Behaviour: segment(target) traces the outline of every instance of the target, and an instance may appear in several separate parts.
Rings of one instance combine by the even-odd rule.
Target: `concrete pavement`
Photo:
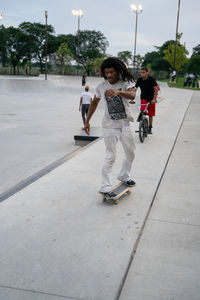
[[[83,89],[81,85],[81,78],[70,76],[65,77],[55,76],[49,76],[48,81],[38,78],[24,78],[8,76],[0,76],[0,140],[1,144],[0,151],[0,169],[3,176],[0,183],[0,194],[12,188],[55,161],[78,149],[74,142],[73,135],[79,133],[82,125],[81,113],[79,111],[80,94]],[[93,121],[96,126],[101,126],[101,105]],[[100,78],[92,78],[87,81],[94,93],[97,82]]]
[[[200,109],[200,93],[194,93],[190,104],[187,111],[176,142],[157,192],[140,240],[137,251],[125,282],[120,300],[158,300],[177,299],[186,300],[190,299],[195,300],[200,300],[200,286],[199,282],[200,274],[200,204],[199,200],[200,190],[199,180],[200,176],[200,123],[199,119]]]
[[[102,139],[95,142],[71,156],[58,167],[1,203],[0,217],[1,221],[0,234],[0,300],[20,300],[87,299],[91,300],[138,299],[196,299],[200,293],[198,281],[200,271],[199,264],[199,188],[198,180],[199,170],[199,159],[197,154],[199,149],[199,126],[200,94],[195,92],[162,87],[162,92],[165,100],[157,106],[157,115],[154,125],[154,135],[148,137],[144,144],[139,143],[137,135],[135,137],[137,148],[136,157],[132,171],[132,177],[137,183],[131,195],[123,199],[118,206],[110,206],[102,203],[96,190],[99,182],[104,153],[104,144]],[[117,182],[116,178],[121,162],[123,152],[120,144],[113,172],[113,184]],[[133,131],[139,125],[134,122]]]

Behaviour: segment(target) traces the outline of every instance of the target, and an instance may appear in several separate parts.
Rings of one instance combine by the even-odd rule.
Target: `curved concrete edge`
[[[98,141],[98,140],[102,138],[100,137],[95,140],[91,142],[83,147],[81,147],[77,150],[75,150],[59,159],[49,165],[32,175],[20,182],[14,186],[10,188],[4,192],[0,194],[0,203],[11,197],[11,196],[15,194],[29,185],[38,180],[42,177],[46,175],[53,170],[74,157],[80,153],[81,152],[85,150],[89,147],[91,146]]]

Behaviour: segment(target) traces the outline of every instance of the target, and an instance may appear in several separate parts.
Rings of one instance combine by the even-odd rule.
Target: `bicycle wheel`
[[[148,135],[148,126],[149,128],[148,124],[148,120],[145,116],[144,122],[145,126],[145,137],[149,136]]]
[[[145,138],[145,130],[146,124],[145,126],[144,118],[142,118],[139,123],[139,138],[141,143],[143,143]]]

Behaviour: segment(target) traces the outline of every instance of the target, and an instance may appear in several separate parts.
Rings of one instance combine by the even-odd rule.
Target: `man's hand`
[[[110,97],[116,96],[119,95],[120,91],[121,90],[114,90],[110,89],[105,92],[105,96],[109,98]]]
[[[90,126],[89,122],[87,123],[85,123],[84,129],[87,134],[90,135]]]
[[[135,104],[135,102],[136,101],[132,100],[128,102],[131,104]]]
[[[156,103],[156,100],[153,99],[152,101],[151,99],[151,103]]]

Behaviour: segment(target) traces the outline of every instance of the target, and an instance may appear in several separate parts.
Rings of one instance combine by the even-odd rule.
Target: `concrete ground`
[[[1,143],[0,152],[0,166],[1,172],[5,175],[1,178],[0,189],[0,194],[12,188],[47,166],[61,158],[65,158],[68,154],[78,149],[73,140],[73,135],[79,133],[83,124],[79,109],[80,93],[84,90],[80,83],[82,78],[51,76],[47,82],[41,78],[25,78],[5,76],[0,76],[0,139]],[[91,86],[91,91],[94,93],[99,78],[90,78],[87,83]],[[101,106],[93,121],[96,126],[101,126]]]
[[[154,134],[148,137],[143,144],[139,143],[138,136],[134,135],[137,148],[135,161],[132,170],[132,177],[137,183],[131,195],[121,200],[118,206],[114,206],[103,204],[97,191],[105,150],[103,140],[98,140],[83,148],[70,148],[70,135],[80,128],[80,116],[77,112],[78,96],[81,89],[74,78],[69,79],[69,84],[66,88],[59,78],[52,78],[46,83],[39,82],[41,94],[36,98],[33,80],[29,85],[24,82],[29,91],[24,93],[15,79],[15,92],[19,89],[17,101],[6,87],[12,85],[11,80],[0,82],[3,114],[1,120],[3,143],[1,162],[3,168],[1,173],[2,193],[28,176],[32,175],[65,155],[62,162],[22,189],[0,203],[0,300],[27,300],[82,299],[86,300],[143,299],[199,299],[200,291],[199,278],[200,274],[199,211],[199,158],[200,136],[199,132],[200,92],[162,87],[162,94],[166,99],[157,106],[157,114],[154,124]],[[113,184],[117,183],[116,177],[120,167],[123,151],[119,144],[117,159],[113,171]],[[102,114],[101,106],[94,120],[93,126],[99,125]],[[74,98],[73,106],[64,102],[62,93]],[[16,113],[18,119],[10,123],[9,114]],[[35,150],[33,141],[41,143],[41,147]],[[39,129],[47,124],[46,132]],[[43,93],[45,83],[49,92]],[[137,129],[138,123],[133,123],[133,130]],[[23,155],[19,158],[21,150],[26,156],[23,161]],[[97,83],[96,79],[91,79],[91,83]],[[23,166],[27,167],[27,172],[23,172]],[[31,131],[28,144],[25,136],[29,136]],[[57,97],[57,106],[54,100],[57,92]],[[43,123],[42,117],[48,114]],[[55,121],[57,130],[53,130]],[[64,124],[65,116],[68,123]],[[26,154],[32,150],[32,155]],[[59,128],[60,134],[56,135]]]

